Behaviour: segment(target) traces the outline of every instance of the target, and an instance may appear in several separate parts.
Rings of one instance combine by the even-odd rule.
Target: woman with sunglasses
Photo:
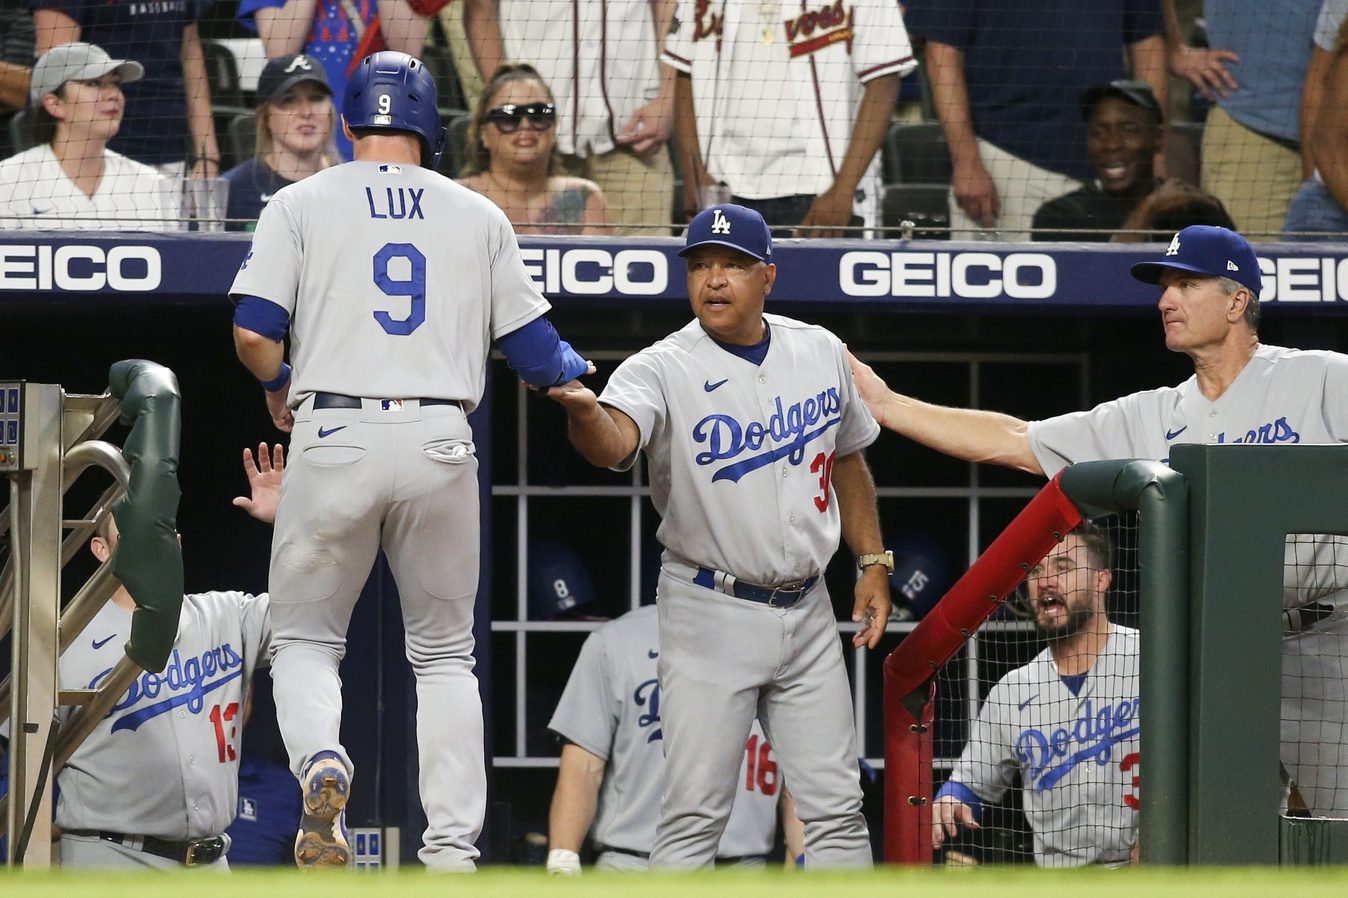
[[[598,184],[581,178],[553,175],[556,164],[555,110],[552,93],[534,68],[525,64],[499,67],[485,89],[469,129],[467,160],[459,182],[494,201],[505,212],[519,234],[558,234],[609,235],[611,231],[606,202]]]

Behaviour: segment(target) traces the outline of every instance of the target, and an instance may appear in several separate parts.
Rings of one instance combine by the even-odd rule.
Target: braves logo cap
[[[319,61],[303,54],[294,54],[270,59],[259,76],[256,95],[259,102],[276,102],[294,85],[304,81],[311,81],[321,86],[329,96],[333,93],[323,66]]]
[[[766,222],[757,211],[734,204],[722,204],[702,210],[694,217],[688,227],[685,246],[676,254],[684,257],[694,248],[705,245],[720,245],[736,249],[764,262],[771,262],[772,248],[772,238]]]
[[[1262,289],[1262,277],[1253,248],[1243,236],[1229,229],[1215,226],[1195,225],[1180,230],[1172,239],[1161,261],[1138,263],[1132,266],[1131,273],[1137,280],[1151,284],[1159,284],[1162,274],[1169,269],[1184,271],[1215,277],[1227,277],[1248,288],[1258,297]]]

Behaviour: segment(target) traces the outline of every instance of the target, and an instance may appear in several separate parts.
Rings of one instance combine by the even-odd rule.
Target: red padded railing
[[[1062,538],[1082,521],[1082,514],[1061,490],[1059,473],[1027,505],[884,662],[885,768],[884,858],[887,863],[931,864],[931,821],[932,752],[931,733],[936,674],[1022,580],[1029,568],[1043,559]]]

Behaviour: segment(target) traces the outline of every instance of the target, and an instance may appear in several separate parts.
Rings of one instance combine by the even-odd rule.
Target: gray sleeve
[[[1324,0],[1321,6],[1315,29],[1314,44],[1327,52],[1333,53],[1335,49],[1339,31],[1343,23],[1348,16],[1348,0]]]
[[[962,784],[970,789],[984,802],[993,803],[999,802],[1012,783],[1019,768],[1009,736],[1010,727],[1003,714],[1011,698],[1000,684],[990,692],[977,717],[971,724],[969,738],[951,773],[950,781]]]
[[[490,327],[492,339],[498,339],[544,314],[552,307],[531,281],[525,268],[515,232],[502,212],[495,210],[497,214],[492,224],[491,271],[491,316]]]
[[[1323,404],[1322,412],[1326,428],[1333,440],[1339,442],[1348,442],[1348,355],[1336,352],[1327,352],[1326,356],[1325,379],[1321,395]],[[1348,0],[1343,0],[1344,4],[1348,6]]]
[[[264,206],[249,249],[229,291],[231,297],[253,296],[268,300],[283,308],[293,317],[295,310],[303,262],[302,243],[298,225],[285,197],[278,196]]]
[[[668,412],[668,405],[661,368],[648,350],[629,357],[613,373],[599,398],[600,402],[623,412],[631,418],[639,430],[638,451],[648,445],[655,430],[663,425]],[[635,458],[635,454],[614,468],[617,470],[628,470]]]
[[[607,654],[602,637],[598,631],[589,636],[584,644],[556,709],[549,723],[549,730],[605,761],[610,757],[618,720],[609,686],[612,678],[609,668]]]
[[[241,620],[247,654],[246,659],[253,668],[267,667],[270,663],[270,642],[272,635],[269,608],[269,595],[264,593],[259,595],[241,594],[240,603]]]
[[[1051,478],[1068,465],[1085,461],[1132,457],[1136,452],[1132,435],[1137,413],[1137,393],[1104,403],[1088,411],[1076,412],[1028,423],[1027,434],[1031,449],[1047,476]]]

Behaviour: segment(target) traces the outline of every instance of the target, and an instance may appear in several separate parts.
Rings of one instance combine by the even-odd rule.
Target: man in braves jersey
[[[550,810],[548,871],[560,874],[580,873],[579,853],[588,832],[595,844],[597,869],[646,870],[659,818],[664,765],[660,686],[656,670],[660,644],[656,606],[647,605],[606,623],[588,637],[548,727],[563,740],[558,779]],[[803,834],[780,775],[776,758],[756,720],[745,747],[732,811],[717,850],[717,864],[762,865],[773,846],[779,808],[782,815],[789,859],[801,855]]]
[[[1340,443],[1348,440],[1348,356],[1331,351],[1305,351],[1261,344],[1257,332],[1262,278],[1254,250],[1242,236],[1224,228],[1191,225],[1175,235],[1161,260],[1133,265],[1134,278],[1163,287],[1158,303],[1168,349],[1191,356],[1196,374],[1182,384],[1128,395],[1088,410],[1030,422],[990,411],[939,407],[892,392],[869,366],[851,359],[859,391],[881,425],[929,447],[964,460],[991,462],[1050,477],[1071,463],[1104,459],[1143,458],[1166,460],[1176,443]],[[1348,745],[1320,733],[1340,730],[1348,713],[1348,572],[1332,559],[1348,547],[1344,537],[1302,534],[1288,536],[1285,567],[1282,762],[1313,814],[1348,815]]]
[[[728,187],[733,201],[759,211],[773,228],[800,225],[806,236],[837,236],[849,224],[875,225],[878,220],[880,178],[877,152],[886,135],[902,75],[917,66],[898,7],[892,0],[840,0],[805,4],[773,0],[739,3],[681,0],[661,60],[679,72],[675,93],[675,127],[689,215],[699,209],[699,189],[719,183]]]
[[[762,311],[776,277],[768,226],[756,211],[727,203],[704,210],[691,221],[683,254],[688,262],[688,288],[696,321],[620,364],[600,397],[576,382],[548,391],[567,411],[571,440],[594,465],[626,470],[644,449],[649,466],[653,502],[662,520],[656,536],[664,547],[658,590],[662,727],[666,759],[665,789],[651,867],[698,867],[712,864],[733,803],[744,749],[756,718],[771,741],[804,823],[806,866],[866,866],[871,855],[855,756],[851,701],[833,609],[822,575],[842,536],[860,557],[852,619],[863,624],[852,643],[874,648],[884,630],[891,606],[873,484],[861,451],[879,431],[854,389],[840,340],[821,328]]]
[[[1128,863],[1136,846],[1140,773],[1138,631],[1109,622],[1105,602],[1111,579],[1109,531],[1088,522],[1071,533],[1029,573],[1026,583],[1037,630],[1048,646],[1028,664],[1010,672],[992,688],[971,728],[969,739],[947,782],[940,789],[933,804],[932,843],[937,848],[962,825],[977,829],[984,803],[997,803],[1020,774],[1024,809],[1033,832],[1036,863],[1048,867]]]
[[[56,778],[55,826],[61,831],[61,865],[68,867],[116,869],[212,866],[227,870],[225,829],[235,817],[243,702],[256,666],[264,664],[270,637],[267,595],[215,591],[184,596],[177,638],[165,670],[142,673],[71,757]],[[58,675],[61,690],[96,689],[123,657],[136,604],[124,586],[119,589],[60,657]],[[274,517],[285,459],[279,444],[270,451],[260,445],[256,461],[249,449],[243,455],[251,493],[234,501],[259,520],[270,522]],[[116,551],[119,533],[112,514],[102,520],[89,548],[102,564]],[[67,707],[58,712],[64,722],[74,709]]]

